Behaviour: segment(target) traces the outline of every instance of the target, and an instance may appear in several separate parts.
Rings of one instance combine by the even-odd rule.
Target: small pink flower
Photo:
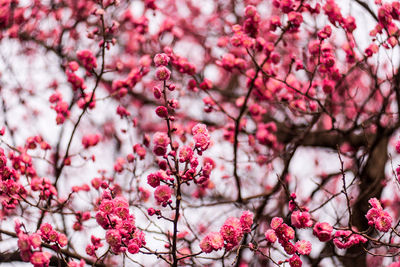
[[[380,216],[380,217],[376,219],[375,224],[375,228],[379,231],[384,232],[388,232],[390,230],[392,222],[392,218],[389,214],[388,216]]]
[[[207,90],[211,89],[213,85],[212,86],[212,82],[208,79],[204,79],[202,83],[200,83],[199,87],[203,90]]]
[[[135,254],[139,252],[139,247],[136,242],[131,242],[128,246],[128,252],[132,254]]]
[[[153,174],[149,174],[147,177],[147,183],[154,188],[155,188],[160,185],[160,179],[157,175]]]
[[[234,246],[236,246],[243,235],[243,232],[241,224],[239,219],[234,217],[229,217],[225,222],[222,227],[221,226],[220,232],[222,236],[226,242],[231,244]]]
[[[66,235],[62,233],[61,232],[58,236],[58,238],[57,243],[61,246],[59,247],[64,247],[68,244],[68,240]]]
[[[325,222],[319,222],[317,223],[316,223],[313,229],[313,234],[322,242],[326,242],[330,240],[332,234],[333,228],[329,223]]]
[[[85,250],[87,255],[92,256],[96,255],[95,254],[95,247],[93,245],[89,244],[90,245],[87,245]]]
[[[33,234],[29,236],[29,241],[30,245],[34,248],[39,248],[41,244],[42,240],[41,235],[37,233],[33,233]]]
[[[359,235],[355,234],[348,230],[340,230],[335,233],[335,238],[334,236],[333,242],[337,248],[342,249],[346,249],[361,242],[362,243],[366,243],[367,239]]]
[[[202,133],[208,135],[208,131],[205,124],[204,124],[199,123],[195,125],[192,129],[192,134],[194,135]]]
[[[34,266],[35,267],[39,267],[48,266],[50,262],[51,254],[48,252],[34,252],[31,257],[30,260],[30,261]]]
[[[160,203],[164,203],[169,202],[167,201],[171,198],[172,192],[172,191],[170,187],[166,185],[161,185],[157,187],[154,193],[155,199]]]
[[[224,244],[224,240],[220,232],[211,232],[204,237],[200,244],[200,247],[204,253],[209,253],[213,250],[219,250],[223,248]]]
[[[162,118],[167,118],[168,114],[168,111],[166,107],[164,106],[158,106],[155,111],[157,115],[158,116]]]
[[[48,240],[51,242],[56,242],[58,239],[58,234],[55,230],[51,230],[48,234]]]
[[[283,222],[283,219],[279,217],[276,217],[272,218],[270,225],[272,229],[276,230]]]
[[[279,241],[283,247],[286,253],[290,255],[292,255],[296,253],[296,248],[291,242],[287,241],[283,241],[279,240]]]
[[[199,134],[194,135],[193,139],[194,139],[196,147],[204,151],[205,150],[207,149],[210,143],[210,136],[202,133],[197,133]]]
[[[161,66],[165,66],[169,64],[170,59],[167,54],[163,53],[159,53],[161,54],[156,54],[154,57],[154,62],[157,67]]]
[[[302,262],[299,256],[298,255],[294,255],[289,259],[289,263],[290,267],[300,267],[302,266]]]
[[[280,239],[289,240],[294,239],[295,232],[293,228],[284,223],[281,225],[276,230],[276,232],[277,234]]]
[[[272,229],[268,229],[265,233],[265,237],[268,242],[271,243],[275,243],[277,239],[277,236],[274,230]]]
[[[307,212],[294,211],[291,216],[291,222],[294,228],[307,228],[312,226],[312,223],[310,214]]]
[[[213,246],[212,248],[209,236],[205,236],[202,240],[199,245],[201,250],[206,253],[211,253],[213,250]]]
[[[193,155],[193,151],[191,147],[187,145],[185,145],[181,147],[179,153],[179,160],[181,163],[192,160]]]
[[[295,246],[298,253],[302,255],[309,255],[311,253],[312,247],[311,243],[309,241],[301,240],[297,242],[296,242]]]
[[[18,247],[20,250],[21,251],[30,251],[30,246],[31,240],[30,240],[28,235],[23,233],[20,233],[18,236]]]
[[[171,73],[171,72],[168,68],[164,66],[161,66],[157,68],[156,72],[156,76],[158,80],[163,81],[169,80]]]
[[[106,232],[106,240],[110,245],[114,247],[115,246],[119,246],[121,243],[121,236],[119,231],[114,229],[111,229]]]
[[[170,140],[167,134],[168,133],[160,132],[156,132],[153,136],[153,140],[154,144],[158,146],[167,147],[170,142]]]
[[[41,225],[40,230],[42,234],[43,235],[47,236],[50,232],[53,229],[51,225],[47,223],[45,223]]]
[[[378,199],[376,198],[370,198],[372,199],[368,199],[370,200],[368,201],[370,205],[374,208],[381,210],[383,209]]]
[[[114,208],[114,202],[111,200],[104,199],[101,203],[99,207],[99,210],[105,213],[106,214],[111,214],[113,212]]]
[[[396,152],[400,154],[400,139],[398,142],[397,140],[396,147]]]
[[[92,51],[88,50],[82,50],[77,53],[77,57],[78,59],[83,65],[87,71],[91,71],[92,69],[97,67],[97,63],[96,59],[93,55]]]

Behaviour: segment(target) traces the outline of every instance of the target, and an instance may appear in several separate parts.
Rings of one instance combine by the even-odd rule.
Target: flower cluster
[[[265,233],[265,237],[269,244],[275,243],[278,239],[278,241],[284,249],[287,254],[292,255],[287,261],[288,261],[291,267],[301,266],[302,262],[299,255],[308,255],[311,253],[312,247],[310,242],[305,240],[299,240],[294,244],[289,241],[295,239],[295,232],[293,228],[284,223],[282,218],[278,217],[274,217],[271,221],[270,225],[272,229],[268,229]],[[308,227],[310,218],[308,212],[300,212],[296,213],[295,213],[294,217],[292,214],[292,220],[301,228]]]
[[[113,197],[109,190],[103,191],[101,203],[99,206],[99,210],[96,215],[96,221],[102,228],[106,230],[106,240],[115,254],[123,253],[127,251],[132,254],[137,253],[142,246],[145,245],[144,233],[138,230],[135,225],[135,219],[129,210],[129,205],[126,199],[122,197]],[[100,246],[96,239],[92,239],[92,244],[86,250],[92,253]]]
[[[75,61],[70,61],[65,71],[65,74],[66,72],[68,82],[72,85],[74,91],[78,90],[79,89],[83,90],[86,89],[86,86],[84,82],[83,78],[79,77],[75,72],[79,69],[79,66],[77,62]]]
[[[162,132],[157,132],[153,135],[153,139],[154,147],[153,152],[158,156],[164,156],[167,151],[167,147],[170,143],[170,139],[166,133]]]
[[[337,230],[334,236],[333,242],[337,248],[342,249],[346,249],[354,245],[367,242],[366,238],[362,236],[357,234],[353,234],[353,232],[349,230]]]
[[[38,177],[37,176],[32,178],[30,186],[33,191],[38,191],[40,192],[40,196],[38,196],[42,199],[48,199],[52,196],[57,196],[57,191],[56,189],[48,178],[44,178]]]
[[[266,124],[260,123],[258,127],[256,134],[256,139],[262,144],[273,148],[277,146],[277,139],[275,134],[274,134],[277,130],[276,124],[271,122]]]
[[[392,218],[388,212],[383,210],[383,209],[378,199],[372,197],[369,201],[370,205],[372,206],[367,213],[366,216],[369,225],[374,227],[379,231],[384,232],[388,232],[391,227],[392,222]]]
[[[297,210],[293,212],[291,216],[291,224],[296,228],[307,228],[312,226],[312,224],[311,215],[306,211],[302,212],[298,210]]]
[[[222,226],[219,232],[212,232],[208,234],[204,237],[200,243],[200,247],[203,252],[207,253],[211,253],[212,251],[216,251],[224,247],[228,251],[237,246],[245,233],[249,233],[251,231],[251,227],[253,223],[253,214],[249,211],[244,211],[240,218],[241,219],[233,217],[228,218]]]
[[[207,149],[210,143],[210,136],[206,127],[206,125],[202,124],[196,124],[192,129],[193,138],[195,142],[195,146],[197,150],[199,153],[200,154]]]
[[[52,245],[58,248],[66,247],[68,240],[65,234],[56,232],[51,225],[47,223],[42,224],[39,230],[35,233],[29,235],[28,233],[22,231],[21,228],[22,225],[17,221],[15,223],[15,230],[17,234],[18,238],[18,247],[20,251],[20,255],[23,261],[32,263],[36,267],[41,267],[48,266],[50,262],[51,254],[48,252],[43,252],[41,248],[43,243]]]
[[[86,70],[89,72],[93,69],[97,67],[97,63],[96,59],[93,55],[93,53],[89,50],[82,50],[78,52],[77,51],[77,56],[78,60],[82,63]]]
[[[163,53],[159,53],[161,54],[156,54],[154,57],[154,62],[157,67],[162,66],[167,66],[170,60],[170,59],[167,54]]]
[[[92,235],[91,238],[91,244],[87,245],[86,248],[86,253],[90,256],[96,256],[96,252],[99,248],[103,246],[102,242],[101,244],[101,239],[96,237]]]
[[[50,107],[55,110],[57,114],[56,119],[57,124],[61,124],[64,123],[65,119],[69,117],[70,116],[70,112],[68,103],[64,101],[63,102],[62,96],[60,92],[56,91],[56,92],[52,94],[49,98],[50,103],[55,104]]]
[[[20,175],[19,175],[18,171],[11,167],[7,166],[7,158],[5,154],[3,149],[0,148],[0,191],[1,203],[3,211],[6,214],[17,206],[18,202],[22,197],[26,196],[26,190],[22,184],[20,184],[19,179]]]

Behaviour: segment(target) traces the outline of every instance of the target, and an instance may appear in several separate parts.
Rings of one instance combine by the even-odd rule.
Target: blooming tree
[[[400,197],[399,168],[400,86],[399,47],[400,5],[399,1],[325,0],[202,0],[1,0],[0,5],[0,90],[1,97],[0,158],[0,262],[48,266],[289,266],[400,266]]]

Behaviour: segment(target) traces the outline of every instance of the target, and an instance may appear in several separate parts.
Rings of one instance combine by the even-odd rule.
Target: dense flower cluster
[[[387,161],[398,159],[389,157],[391,145],[400,155],[400,140],[395,144],[392,136],[399,132],[400,72],[396,57],[399,48],[400,2],[391,0],[351,1],[344,10],[339,0],[310,1],[294,0],[212,0],[207,1],[167,0],[129,1],[125,0],[78,1],[1,0],[0,5],[0,46],[6,50],[0,57],[0,146],[0,246],[6,248],[0,255],[0,262],[26,261],[34,266],[65,265],[73,267],[135,265],[207,266],[233,264],[238,266],[287,265],[292,267],[330,262],[348,267],[354,262],[378,266],[398,266],[399,190],[400,166],[396,168],[397,180],[390,179]],[[15,233],[8,230],[14,218],[24,220],[25,224],[16,224]],[[222,217],[226,220],[217,232],[209,228]],[[341,167],[331,163],[331,155],[336,155]],[[238,208],[247,208],[240,217],[234,217]],[[135,218],[132,213],[133,206],[141,211]],[[57,116],[48,123],[49,110]],[[144,232],[151,243],[145,247]],[[364,19],[371,28],[365,31]],[[218,258],[210,257],[209,253],[219,254]]]
[[[77,56],[78,60],[82,63],[86,70],[89,72],[94,68],[97,68],[97,63],[96,59],[93,55],[92,51],[88,50],[82,50],[78,52],[77,51]]]
[[[391,227],[392,222],[392,218],[388,212],[383,210],[383,209],[380,203],[376,198],[369,199],[369,203],[372,207],[371,208],[366,215],[367,220],[369,225],[375,227],[378,231],[387,232],[388,232]]]
[[[265,233],[265,238],[269,244],[273,244],[278,240],[281,245],[287,254],[292,255],[287,261],[288,261],[291,267],[299,266],[303,265],[299,255],[310,255],[312,248],[311,242],[304,240],[299,240],[294,244],[289,241],[295,239],[295,230],[291,227],[284,223],[282,218],[278,217],[274,217],[271,221],[270,225],[272,229],[268,229]],[[310,220],[310,215],[306,212],[297,212],[295,211],[292,215],[292,225],[294,221],[297,226],[293,227],[300,228],[309,227],[313,224]]]
[[[204,237],[200,243],[200,247],[203,252],[207,253],[211,253],[212,251],[216,251],[224,247],[228,251],[232,249],[237,246],[245,233],[249,233],[251,231],[251,227],[253,223],[253,214],[249,211],[244,211],[240,218],[241,219],[233,217],[228,218],[222,226],[219,232],[212,232],[208,234]]]
[[[99,206],[99,210],[96,214],[96,221],[103,229],[107,230],[105,238],[107,243],[108,243],[115,254],[123,253],[127,251],[132,254],[138,253],[140,248],[145,244],[144,233],[136,228],[134,216],[129,212],[129,205],[126,199],[122,197],[113,197],[109,190],[105,190],[102,195],[101,203]],[[94,237],[92,237],[92,243],[85,249],[89,255],[94,256],[97,248],[100,247],[100,241]]]
[[[21,230],[22,225],[19,221],[15,221],[15,230],[18,237],[18,246],[22,260],[28,262],[32,263],[36,267],[42,267],[49,266],[51,255],[51,253],[42,250],[42,244],[51,244],[56,247],[61,248],[67,246],[68,240],[65,234],[56,232],[51,225],[47,223],[42,224],[39,230],[33,234],[29,234]]]

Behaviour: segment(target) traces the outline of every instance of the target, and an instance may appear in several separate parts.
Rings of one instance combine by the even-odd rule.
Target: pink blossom
[[[335,233],[333,241],[336,247],[340,249],[346,249],[361,242],[362,243],[366,243],[367,239],[357,234],[353,234],[351,231],[347,230],[340,230]]]
[[[158,80],[163,81],[169,80],[171,73],[171,72],[168,68],[164,66],[161,66],[157,68],[156,72],[156,76]]]
[[[196,148],[198,148],[204,151],[205,150],[208,148],[210,141],[210,136],[205,134],[199,133],[200,134],[196,134],[193,138],[195,142]]]
[[[41,267],[48,266],[50,262],[51,254],[48,252],[34,252],[31,257],[30,260],[34,267]]]
[[[120,246],[121,244],[121,236],[119,231],[115,229],[111,229],[106,232],[106,240],[110,245],[111,246]]]
[[[206,237],[204,237],[200,243],[200,245],[199,245],[201,250],[206,253],[211,253],[213,251],[213,247],[211,245],[210,239],[207,235]]]
[[[139,247],[136,242],[131,242],[128,246],[128,252],[132,254],[135,254],[139,252]]]
[[[42,239],[40,235],[41,234],[35,233],[33,233],[33,234],[29,236],[29,241],[30,245],[34,248],[39,248],[41,245]],[[22,250],[24,249],[19,248]]]
[[[149,174],[147,177],[147,183],[154,188],[155,188],[160,185],[160,178],[155,174]]]
[[[169,64],[170,59],[167,54],[163,53],[159,53],[161,54],[156,54],[154,57],[154,62],[157,67],[161,66],[165,66]]]
[[[62,233],[61,232],[58,236],[58,238],[57,243],[61,246],[59,247],[64,247],[68,244],[68,240],[66,235]]]
[[[223,248],[224,244],[224,240],[220,232],[211,232],[204,237],[200,243],[200,248],[201,248],[203,252],[208,253],[212,252],[214,250],[219,250]]]
[[[366,217],[370,226],[374,226],[378,231],[387,232],[391,227],[392,222],[392,218],[388,212],[384,211],[379,201],[375,198],[371,198],[369,201],[370,205],[371,203],[372,208],[367,212]]]
[[[293,228],[284,223],[280,225],[275,231],[279,239],[288,240],[294,239],[295,232]]]
[[[265,237],[268,242],[271,243],[275,243],[277,239],[277,236],[274,230],[272,229],[268,229],[265,233]]]
[[[87,71],[91,71],[92,69],[97,67],[97,64],[96,59],[93,55],[92,51],[88,50],[82,50],[77,53],[77,57],[78,59],[84,66]]]
[[[158,146],[167,147],[170,142],[170,140],[168,136],[165,132],[156,132],[153,136],[153,141],[156,146]]]
[[[309,241],[301,240],[299,241],[297,241],[295,245],[296,249],[297,252],[302,255],[309,255],[311,253],[312,247],[311,243]]]
[[[275,230],[283,223],[283,219],[279,217],[275,217],[273,218],[272,219],[270,224],[271,226],[271,228]]]
[[[155,199],[156,197],[157,202],[162,203],[166,203],[171,198],[172,192],[171,188],[169,186],[165,185],[161,185],[157,187],[154,193]]]
[[[291,216],[291,222],[294,228],[307,228],[312,226],[312,223],[310,214],[307,212],[294,211]]]
[[[222,227],[221,226],[220,232],[222,236],[226,242],[231,244],[234,246],[236,246],[243,235],[243,232],[241,224],[239,219],[234,217],[229,217],[225,222]]]
[[[162,118],[166,118],[168,115],[168,111],[166,107],[164,106],[158,106],[155,111],[158,116]]]
[[[329,223],[325,222],[319,222],[317,223],[316,223],[313,229],[313,234],[318,237],[318,239],[322,242],[326,242],[330,240],[332,234],[333,228]]]
[[[191,147],[187,145],[185,145],[181,147],[179,153],[179,160],[181,163],[192,160],[193,155],[193,151]]]
[[[302,262],[299,256],[298,255],[294,255],[289,259],[289,263],[290,267],[300,267],[302,266]]]
[[[381,216],[375,220],[375,228],[379,231],[383,232],[387,232],[390,230],[392,222],[392,217],[388,214],[385,212],[388,215]]]

